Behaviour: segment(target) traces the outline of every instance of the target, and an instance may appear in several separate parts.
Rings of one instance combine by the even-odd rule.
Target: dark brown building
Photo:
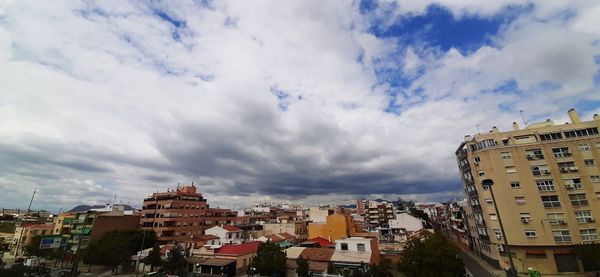
[[[205,198],[203,198],[202,194],[197,192],[197,188],[193,184],[190,186],[183,186],[171,191],[154,193],[149,197],[144,199],[141,222],[142,228],[154,230],[158,240],[163,242],[178,241],[183,241],[193,236],[204,235],[204,230],[217,225],[235,223],[238,221],[237,212],[227,209],[214,209],[210,208]]]

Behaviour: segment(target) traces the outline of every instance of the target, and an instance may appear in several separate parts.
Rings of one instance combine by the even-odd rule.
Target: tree
[[[163,267],[171,274],[175,274],[176,271],[187,266],[187,262],[183,253],[183,248],[179,245],[177,245],[169,251],[167,257],[166,261],[163,263]]]
[[[300,256],[296,261],[297,265],[296,274],[297,272],[298,277],[309,277],[310,275],[309,262],[305,259]]]
[[[268,241],[260,244],[258,248],[257,254],[250,263],[250,267],[255,268],[258,274],[268,276],[284,276],[286,269],[286,260],[287,260],[285,252],[276,244],[272,242]]]
[[[90,243],[86,248],[82,249],[80,254],[81,259],[84,263],[88,265],[88,272],[92,271],[91,270],[91,266],[94,265],[101,264],[102,262],[102,254],[99,252],[97,243]]]
[[[384,259],[378,264],[374,264],[370,266],[367,272],[368,272],[367,276],[378,277],[393,277],[392,270],[392,262],[388,259]]]
[[[576,253],[581,260],[585,271],[595,271],[600,270],[600,243],[592,242],[594,243],[584,243],[576,245]]]
[[[162,260],[160,252],[160,247],[155,243],[152,249],[148,254],[142,261],[143,263],[151,266],[151,271],[154,271],[154,268],[160,266],[162,262]]]
[[[463,276],[465,272],[462,260],[457,256],[460,251],[457,247],[440,234],[432,234],[426,233],[422,239],[416,238],[412,239],[408,242],[398,266],[398,270],[402,272],[408,277],[454,277]]]
[[[47,257],[51,256],[52,250],[53,249],[40,249],[41,242],[42,236],[35,236],[31,238],[30,243],[25,246],[24,250],[26,254],[26,255],[31,256],[43,257]]]

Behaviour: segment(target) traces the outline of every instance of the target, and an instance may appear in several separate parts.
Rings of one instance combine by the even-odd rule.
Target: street
[[[459,252],[459,256],[463,261],[465,265],[465,268],[470,272],[472,276],[481,277],[496,277],[496,275],[490,272],[469,255],[463,252]]]

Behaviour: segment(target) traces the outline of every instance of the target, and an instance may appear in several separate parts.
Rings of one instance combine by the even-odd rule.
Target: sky
[[[445,201],[463,196],[454,153],[465,135],[491,130],[492,126],[509,131],[513,121],[521,122],[520,109],[529,123],[550,118],[559,123],[567,122],[567,109],[576,108],[583,120],[591,120],[593,113],[600,113],[600,1],[516,0],[480,1],[476,0],[290,1],[24,1],[0,0],[0,207],[26,208],[34,188],[39,188],[32,208],[56,211],[82,204],[104,204],[114,200],[140,208],[144,196],[193,181],[213,206],[237,209],[264,201],[292,202],[307,205],[351,202],[359,198],[403,198],[418,201]]]

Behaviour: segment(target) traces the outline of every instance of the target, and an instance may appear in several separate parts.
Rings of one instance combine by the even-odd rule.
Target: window
[[[588,202],[585,196],[585,193],[580,193],[582,194],[570,194],[569,197],[570,201],[572,206],[581,206],[588,205]]]
[[[485,201],[487,205],[493,205],[493,201],[492,198],[486,198]]]
[[[475,155],[474,160],[475,165],[479,165],[481,161],[480,158],[481,157],[476,156]]]
[[[520,220],[525,223],[527,223],[532,220],[530,213],[520,213]]]
[[[565,188],[566,188],[569,190],[579,190],[583,189],[583,186],[580,178],[574,178],[572,179],[566,179],[564,180],[565,184]]]
[[[534,176],[549,175],[550,175],[550,172],[547,165],[533,165],[535,166],[531,166],[532,173]]]
[[[572,155],[569,151],[569,148],[567,147],[561,147],[559,148],[554,148],[552,149],[554,157],[561,158],[565,157],[569,157]]]
[[[532,238],[533,238],[537,236],[535,230],[525,230],[525,237]]]
[[[511,153],[509,152],[501,152],[501,158],[504,159],[511,159],[512,157]]]
[[[553,196],[541,196],[541,199],[544,207],[549,208],[553,208],[560,207],[561,205],[559,199],[559,197],[555,195],[551,195]]]
[[[600,200],[600,192],[596,192],[595,195],[596,195],[596,199],[599,200]]]
[[[489,214],[490,220],[495,221],[498,219],[496,214]]]
[[[548,212],[547,217],[549,224],[566,224],[566,221],[564,213],[549,213]]]
[[[487,229],[483,227],[479,227],[478,229],[478,233],[481,235],[485,235],[486,236],[488,235],[487,230]]]
[[[531,149],[525,151],[526,157],[529,160],[535,160],[544,159],[544,157],[541,149]]]
[[[592,166],[596,165],[595,160],[593,159],[585,159],[584,162],[586,166]]]
[[[346,243],[341,243],[340,248],[341,246],[341,250],[348,250],[348,244]]]
[[[596,148],[600,150],[600,142],[597,142],[596,144]]]
[[[584,136],[599,135],[598,128],[588,128],[586,129],[581,129],[577,130],[567,131],[564,132],[565,136],[565,138],[584,137]]]
[[[594,221],[592,217],[592,214],[590,210],[583,210],[581,211],[575,211],[576,221],[579,223],[590,223]]]
[[[572,240],[569,230],[553,230],[553,236],[555,241],[558,242],[571,242]]]
[[[477,172],[478,174],[478,176],[484,176],[485,174],[486,173],[482,170],[481,170]]]
[[[521,187],[519,182],[511,182],[510,186],[511,186],[512,189],[520,189]]]
[[[541,141],[554,140],[558,139],[562,139],[562,134],[559,132],[555,133],[540,134],[540,137]]]
[[[579,150],[583,151],[587,151],[591,149],[590,148],[589,144],[585,143],[583,144],[579,144]]]
[[[507,166],[506,168],[505,166],[506,173],[516,173],[516,168],[513,166]]]
[[[497,239],[501,239],[502,238],[502,234],[500,229],[493,229],[493,231],[495,235],[495,236]]]
[[[589,241],[598,240],[598,235],[596,229],[580,229],[581,239],[584,241]]]
[[[575,165],[574,162],[570,161],[572,162],[562,162],[558,163],[558,166],[561,173],[576,172],[578,171],[578,169]]]
[[[357,250],[360,251],[365,251],[365,244],[361,243],[358,243],[357,246]]]
[[[526,201],[524,196],[519,196],[515,197],[515,203],[518,205],[522,205],[526,204]]]
[[[555,191],[555,187],[552,180],[538,180],[540,181],[536,181],[536,183],[537,187],[540,192]]]
[[[593,183],[600,183],[600,175],[590,175],[590,178]]]

